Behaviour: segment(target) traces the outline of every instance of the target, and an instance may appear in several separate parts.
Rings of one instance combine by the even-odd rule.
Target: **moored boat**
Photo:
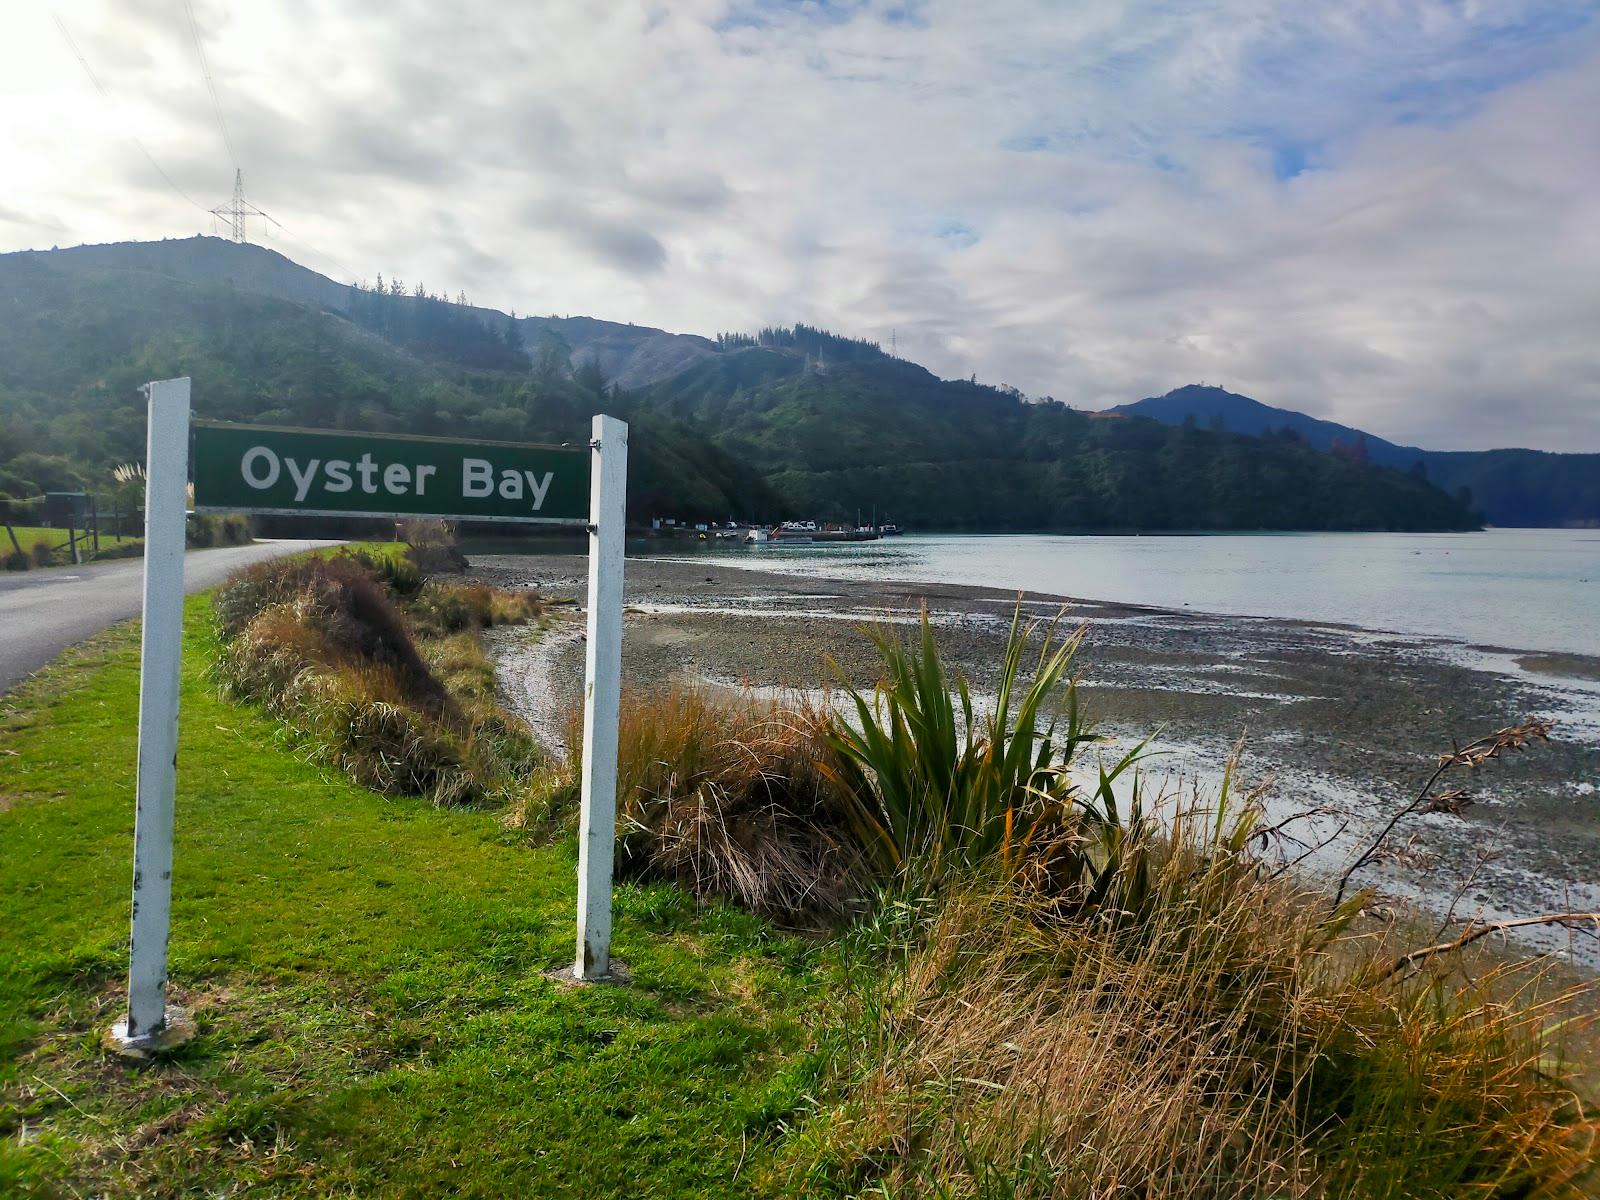
[[[900,533],[898,527],[861,524],[820,524],[811,520],[790,520],[771,527],[753,526],[738,535],[744,544],[767,545],[773,544],[794,545],[844,543],[872,541],[892,533]]]
[[[813,540],[820,542],[856,542],[876,540],[879,535],[876,530],[865,527],[844,527],[826,526],[813,535]]]

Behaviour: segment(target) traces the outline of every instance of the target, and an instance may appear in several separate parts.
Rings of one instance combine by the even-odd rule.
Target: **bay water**
[[[1600,530],[1505,530],[1457,534],[1330,533],[1106,536],[1102,535],[915,535],[859,543],[745,547],[713,542],[640,543],[640,551],[667,556],[706,555],[725,565],[809,576],[968,584],[1175,609],[1342,624],[1395,633],[1429,635],[1507,649],[1600,656]]]

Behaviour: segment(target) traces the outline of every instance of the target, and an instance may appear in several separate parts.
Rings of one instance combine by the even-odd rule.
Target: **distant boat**
[[[787,545],[810,544],[814,541],[812,533],[801,528],[794,527],[798,523],[787,523],[769,528],[757,526],[750,528],[744,536],[743,540],[746,544],[759,545]]]
[[[770,528],[752,527],[741,538],[747,544],[774,544],[793,545],[849,543],[877,540],[885,532],[876,526],[862,525],[857,526],[828,524],[819,526],[817,522],[810,520],[790,520]]]
[[[880,536],[875,529],[865,528],[828,527],[814,534],[814,540],[821,542],[857,542],[875,540]]]
[[[899,536],[904,532],[898,525],[891,523],[886,523],[878,526],[878,532],[880,537]]]

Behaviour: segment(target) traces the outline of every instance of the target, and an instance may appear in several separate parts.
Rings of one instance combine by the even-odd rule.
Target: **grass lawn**
[[[59,528],[12,525],[12,529],[25,552],[30,549],[36,540],[47,540],[54,546],[67,544],[68,530]],[[103,530],[99,537],[102,545],[120,545],[126,543],[142,541],[140,536],[117,536]],[[0,542],[9,548],[9,539],[0,530]],[[92,538],[84,537],[84,531],[80,530],[80,539],[92,542]]]
[[[100,1037],[124,1006],[136,746],[137,628],[118,628],[71,654],[0,703],[0,1196],[189,1195],[735,1196],[762,1190],[786,1116],[802,1107],[817,1068],[807,1017],[826,1001],[828,952],[731,907],[698,911],[674,887],[619,887],[614,952],[633,969],[631,987],[563,988],[544,973],[572,962],[576,859],[571,843],[533,848],[505,831],[494,814],[382,799],[302,760],[275,721],[219,698],[206,670],[214,646],[208,595],[187,605],[171,968],[174,994],[197,1015],[199,1036],[158,1066],[127,1066],[101,1048]]]
[[[24,554],[31,554],[36,542],[45,541],[64,561],[69,557],[67,549],[68,531],[60,528],[12,525],[11,529]],[[103,531],[99,537],[102,550],[143,543],[140,536],[119,537]],[[13,553],[14,549],[10,538],[0,527],[0,557]],[[86,558],[90,556],[93,546],[92,537],[80,536],[79,544],[81,552]]]

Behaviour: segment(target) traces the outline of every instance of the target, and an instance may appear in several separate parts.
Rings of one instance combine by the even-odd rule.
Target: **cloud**
[[[1003,382],[1093,408],[1203,379],[1406,441],[1462,448],[1509,443],[1600,451],[1600,96],[1600,31],[1594,7],[1560,0],[1361,0],[1310,6],[1257,0],[889,3],[884,0],[622,0],[602,7],[575,0],[511,6],[480,0],[303,0],[251,6],[194,0],[223,109],[252,199],[284,223],[269,244],[339,278],[398,275],[518,312],[578,312],[701,333],[799,319],[886,341],[940,373]],[[179,7],[153,1],[75,0],[59,9],[112,99],[99,98],[38,5],[0,14],[0,158],[9,173],[0,237],[12,246],[209,232],[205,208],[226,198],[233,176]],[[136,134],[195,205],[179,198],[128,139]]]
[[[553,197],[532,203],[524,209],[525,219],[531,228],[556,236],[562,244],[575,245],[590,252],[599,262],[631,275],[656,273],[661,270],[666,261],[666,250],[660,241],[640,224],[641,217],[613,217],[565,199]]]

